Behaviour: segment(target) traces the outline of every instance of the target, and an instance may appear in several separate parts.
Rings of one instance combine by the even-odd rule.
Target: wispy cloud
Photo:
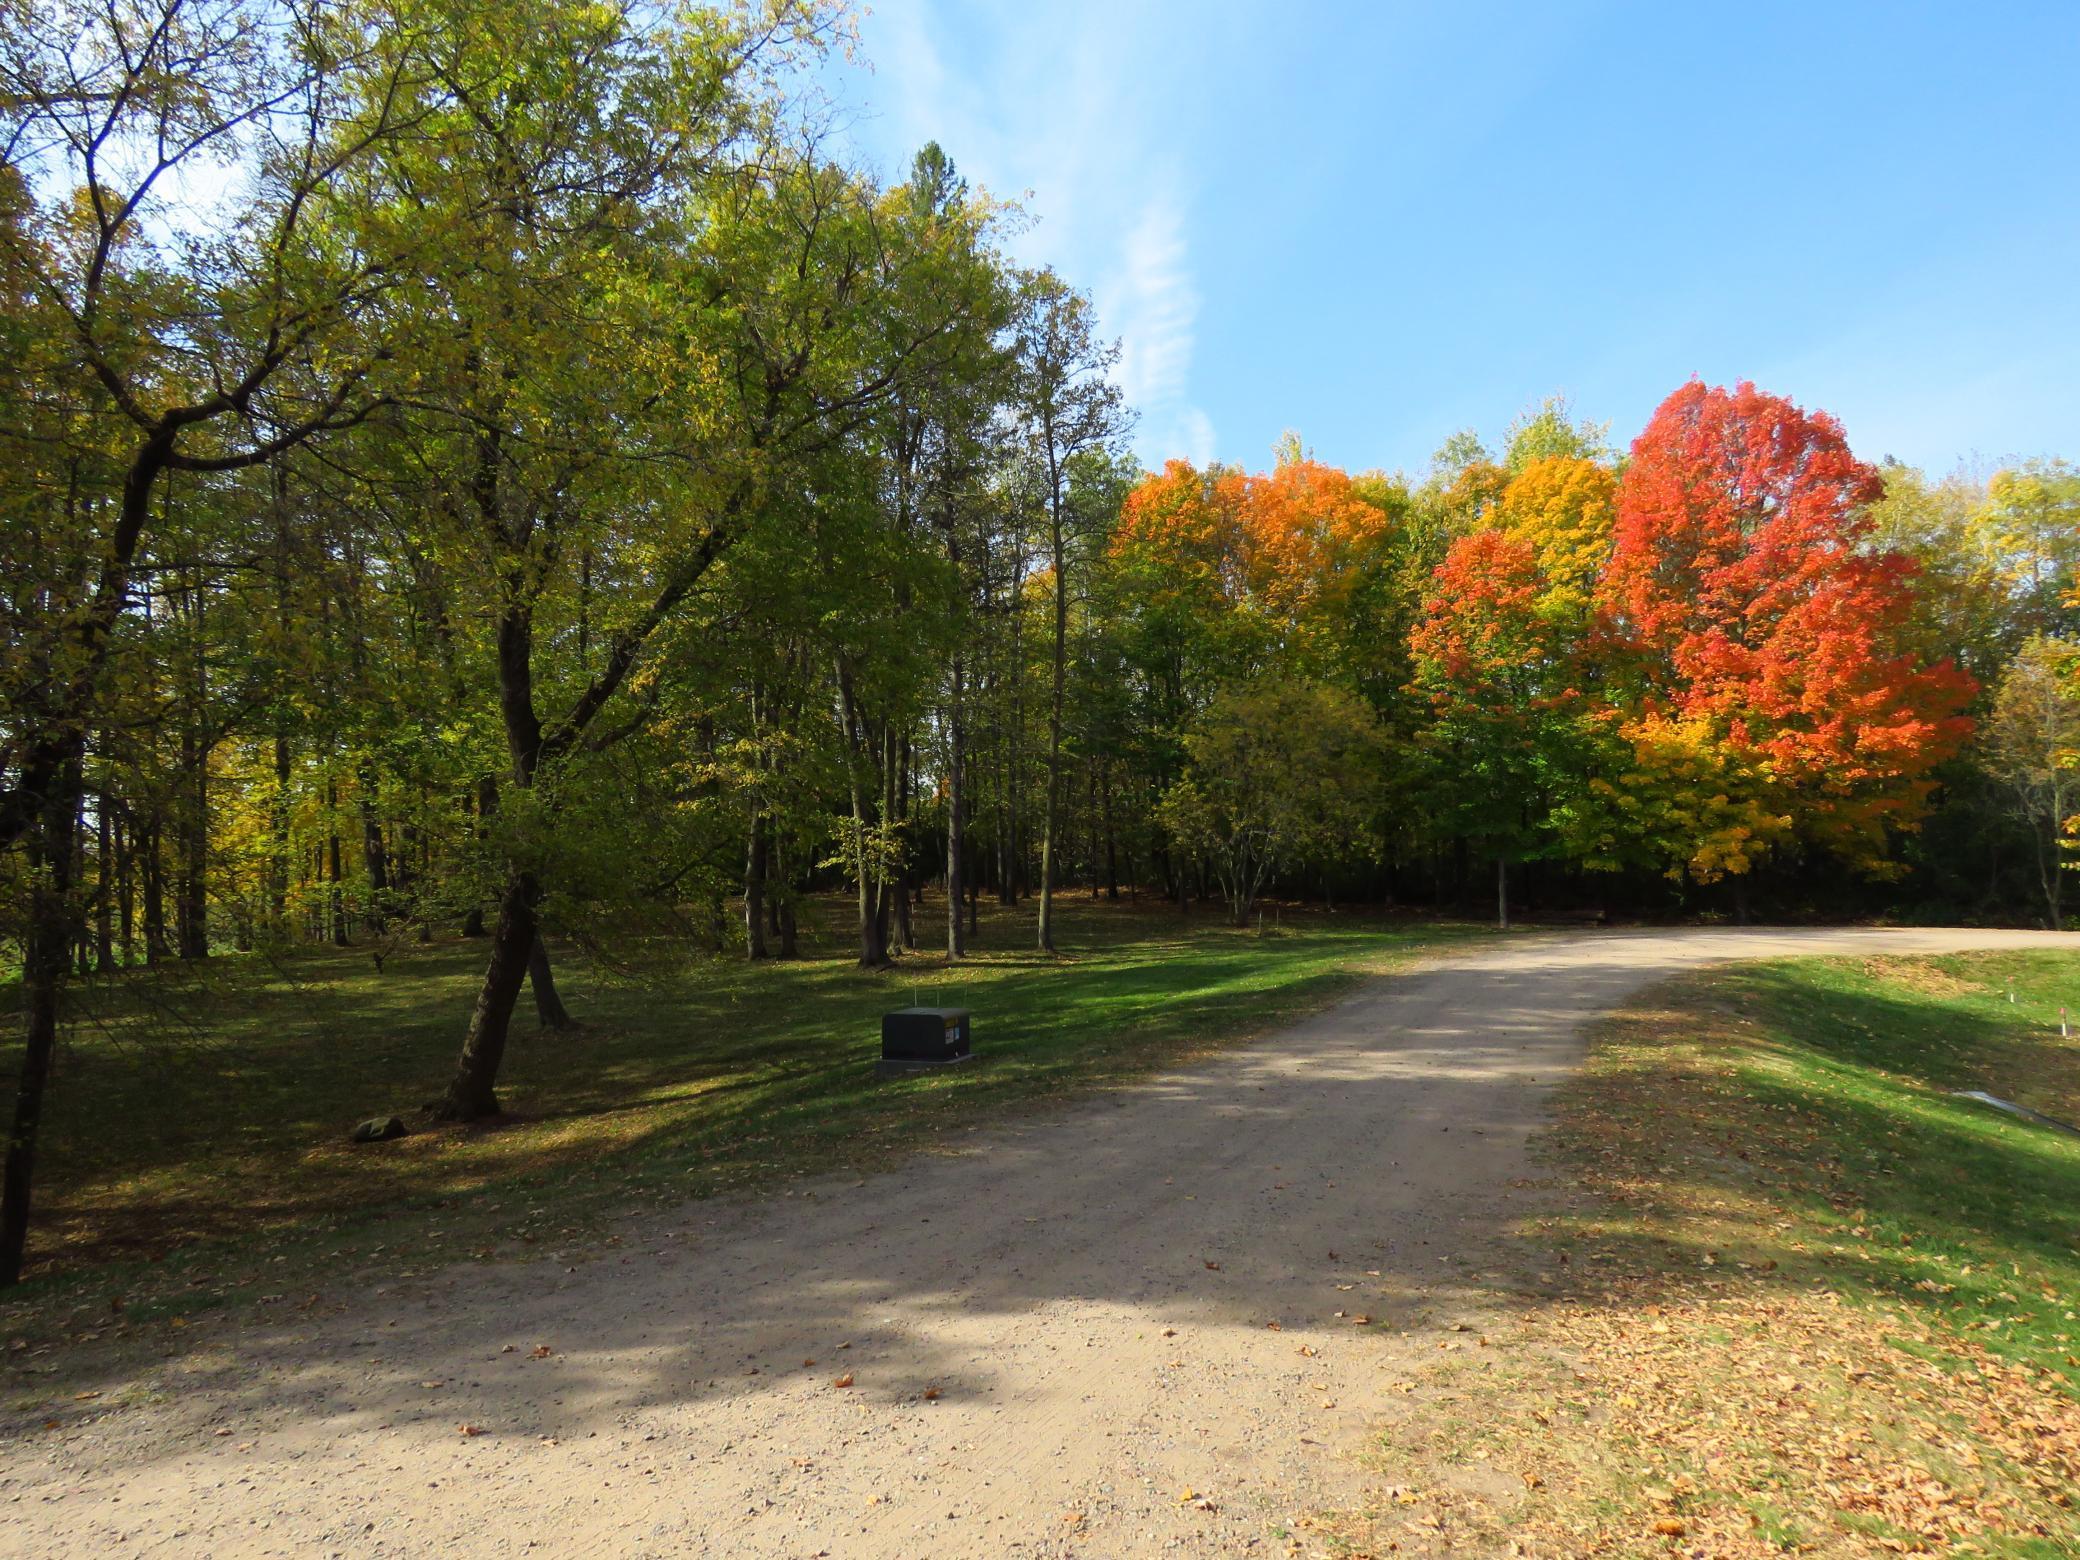
[[[1166,190],[1147,196],[1138,219],[1125,235],[1119,265],[1097,290],[1096,301],[1101,318],[1120,335],[1122,352],[1118,378],[1125,395],[1142,412],[1141,443],[1152,459],[1167,451],[1188,450],[1196,461],[1209,458],[1213,441],[1211,421],[1190,399],[1199,300],[1191,269],[1181,206],[1173,192]]]
[[[1051,264],[1072,284],[1091,291],[1102,330],[1121,340],[1119,383],[1141,415],[1136,442],[1146,461],[1182,450],[1203,461],[1214,453],[1213,424],[1192,396],[1199,297],[1190,248],[1191,204],[1165,136],[1172,121],[1133,70],[1132,21],[1092,0],[1061,6],[1013,9],[985,18],[964,7],[954,27],[952,9],[934,0],[891,0],[874,8],[861,29],[871,75],[852,74],[835,85],[841,98],[862,108],[853,133],[866,156],[896,174],[917,146],[936,138],[966,174],[998,197],[1022,201],[1034,221],[1011,245],[1023,264]],[[1112,41],[1107,49],[1088,48],[1084,40],[1102,34]]]

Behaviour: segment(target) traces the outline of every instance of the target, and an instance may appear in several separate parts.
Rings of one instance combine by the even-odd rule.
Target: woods
[[[1751,386],[1680,385],[1623,452],[1557,400],[1522,414],[1495,450],[1464,433],[1419,474],[1337,470],[1288,435],[1268,471],[1137,459],[1114,346],[1073,281],[1011,258],[1020,212],[969,184],[937,144],[885,184],[830,151],[802,73],[845,38],[843,12],[812,0],[686,12],[544,0],[15,0],[0,45],[0,462],[6,572],[0,765],[5,931],[24,1011],[0,1224],[0,1284],[21,1274],[42,1109],[70,983],[316,942],[385,955],[404,939],[481,938],[483,975],[431,1119],[489,1118],[524,985],[544,1026],[566,1028],[553,945],[633,968],[653,959],[790,958],[811,900],[846,895],[863,968],[931,949],[959,959],[983,898],[1037,904],[1037,943],[1055,951],[1062,896],[1150,897],[1248,922],[1265,894],[1467,911],[1619,904],[1639,914],[1874,911],[2058,921],[2074,747],[2080,473],[2053,461],[1946,479],[1859,459],[1838,422]]]

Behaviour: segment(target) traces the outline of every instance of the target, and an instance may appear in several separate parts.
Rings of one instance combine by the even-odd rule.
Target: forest
[[[551,944],[604,961],[790,959],[803,905],[843,895],[862,967],[926,950],[957,960],[983,901],[1034,903],[1039,948],[1060,945],[1065,895],[1158,901],[1242,924],[1294,900],[1462,915],[1893,917],[2057,925],[2080,738],[2080,469],[2039,458],[1933,473],[1859,455],[1836,418],[1750,384],[1680,383],[1628,443],[1554,396],[1449,439],[1424,471],[1339,470],[1288,433],[1259,470],[1137,458],[1114,345],[1074,281],[1011,258],[1027,216],[969,183],[937,144],[886,181],[833,153],[803,70],[845,40],[843,14],[814,0],[692,10],[551,0],[6,0],[0,7],[0,683],[0,913],[22,1012],[0,1234],[0,1283],[20,1273],[39,1127],[69,989],[133,969],[324,944],[383,958],[406,942],[477,938],[483,974],[435,1120],[495,1116],[502,1057],[524,992],[560,1026]]]

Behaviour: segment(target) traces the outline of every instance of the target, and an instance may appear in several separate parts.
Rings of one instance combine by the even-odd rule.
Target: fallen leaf
[[[550,1357],[554,1352],[551,1346],[543,1344],[537,1346],[530,1351],[530,1358],[539,1359]]]
[[[465,1437],[474,1437],[483,1433],[482,1427],[466,1422],[458,1425],[458,1432]]]
[[[852,1387],[854,1380],[854,1374],[849,1372],[832,1379],[832,1386],[841,1389]]]
[[[924,1400],[929,1401],[937,1401],[941,1395],[940,1390],[935,1386],[926,1388],[922,1395]]]
[[[1211,1260],[1204,1260],[1204,1267],[1210,1271],[1221,1271],[1221,1265],[1219,1262]]]
[[[1674,1519],[1662,1519],[1654,1523],[1653,1530],[1657,1535],[1672,1537],[1683,1537],[1686,1532],[1686,1526],[1682,1521]]]

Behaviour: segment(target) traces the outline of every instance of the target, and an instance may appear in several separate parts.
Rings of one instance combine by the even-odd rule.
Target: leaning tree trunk
[[[528,976],[535,1000],[539,1026],[543,1029],[562,1032],[574,1031],[578,1026],[561,1001],[555,982],[551,961],[544,941],[537,930],[529,956]]]
[[[507,1041],[513,1008],[539,943],[535,910],[541,890],[529,872],[507,865],[485,975],[450,1087],[431,1112],[438,1120],[467,1121],[499,1113],[495,1085]],[[531,788],[542,756],[543,734],[532,694],[532,607],[518,600],[509,603],[496,625],[496,659],[501,713],[511,762],[513,784]],[[489,794],[497,795],[493,779]]]
[[[491,935],[490,957],[453,1079],[431,1113],[437,1121],[470,1121],[498,1114],[500,1107],[495,1088],[520,987],[526,977],[538,937],[534,909],[538,891],[526,873],[511,872],[501,892],[498,916]]]

